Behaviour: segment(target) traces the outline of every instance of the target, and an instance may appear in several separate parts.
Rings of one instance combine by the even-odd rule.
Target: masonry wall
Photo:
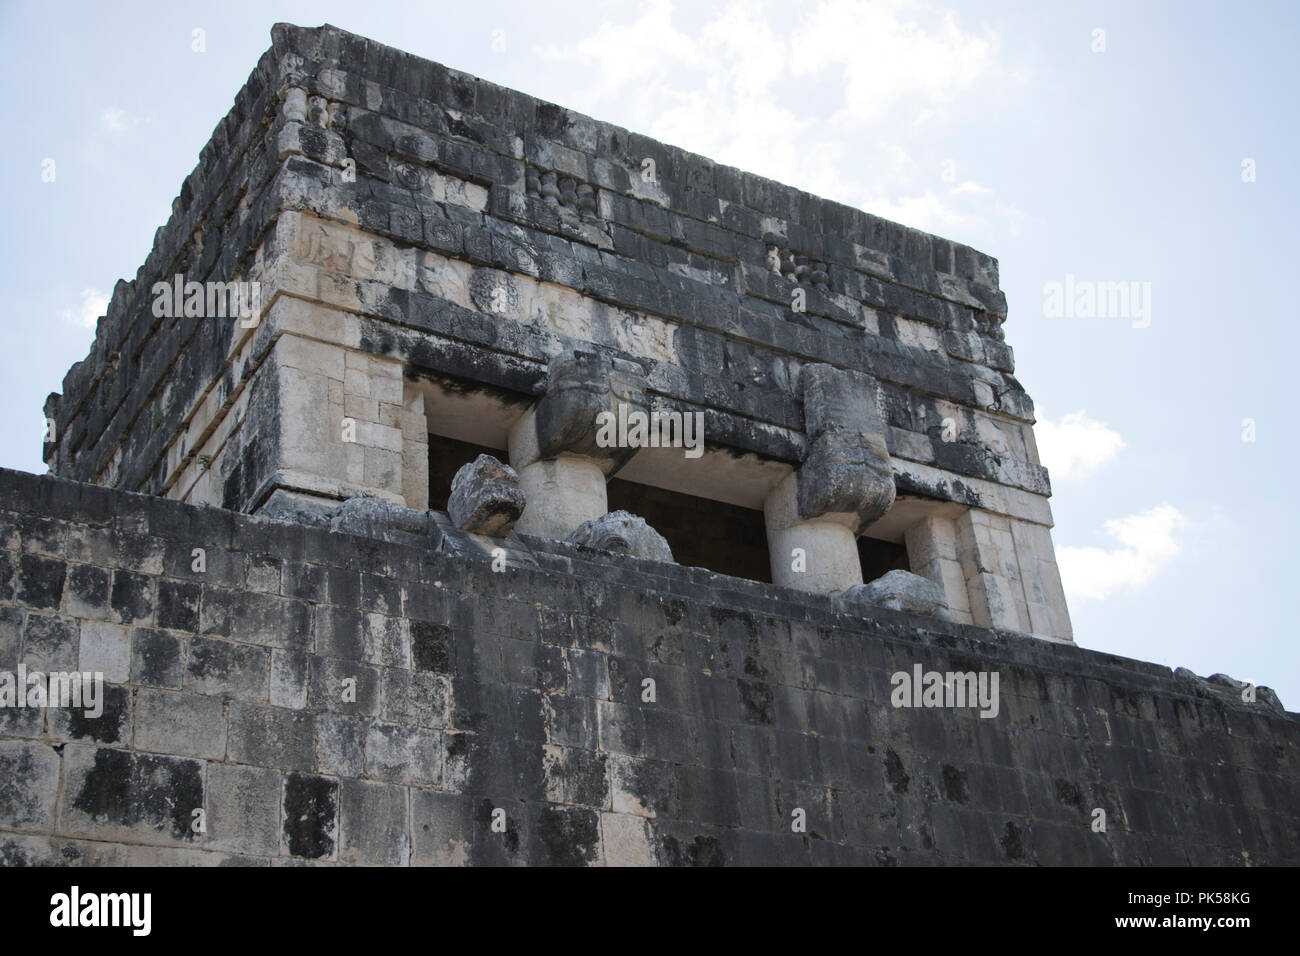
[[[1168,668],[1015,635],[879,610],[866,619],[835,614],[831,600],[704,572],[520,537],[504,542],[509,564],[496,573],[488,543],[452,531],[441,514],[379,508],[349,526],[361,534],[290,524],[58,479],[0,470],[0,668],[101,670],[109,683],[106,712],[96,721],[62,710],[0,709],[0,859],[7,864],[774,864],[1300,864],[1300,722],[1262,688],[1255,704]],[[891,707],[890,675],[919,663],[927,670],[999,672],[1000,713]],[[806,811],[807,832],[791,832],[794,809]],[[1106,832],[1093,832],[1094,807],[1106,811]],[[206,571],[193,572],[194,548],[205,549]],[[656,701],[642,702],[644,679],[655,680]],[[344,680],[355,679],[355,702],[342,698]],[[504,810],[504,832],[492,831],[493,810]],[[206,832],[191,826],[201,807]]]

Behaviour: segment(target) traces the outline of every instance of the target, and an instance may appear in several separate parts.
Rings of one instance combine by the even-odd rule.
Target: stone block
[[[359,662],[313,657],[309,660],[310,676],[308,695],[308,706],[313,709],[328,710],[340,713],[375,716],[379,713],[380,691],[379,669]]]
[[[18,663],[22,641],[25,612],[21,608],[0,606],[0,668],[13,669]],[[78,637],[75,625],[69,621],[66,642],[71,649],[74,661]]]
[[[339,781],[333,778],[304,773],[290,773],[284,777],[282,846],[291,856],[311,860],[337,860],[339,824]]]
[[[331,517],[330,525],[333,530],[344,533],[384,539],[393,531],[427,538],[429,528],[427,512],[417,511],[375,498],[350,498],[337,508]]]
[[[266,700],[269,695],[270,650],[249,644],[200,637],[189,639],[184,687],[200,694],[228,694],[249,699]]]
[[[412,849],[410,862],[412,866],[463,866],[473,862],[474,825],[471,798],[465,795],[413,788],[411,792],[411,817]]]
[[[167,755],[137,754],[123,750],[70,743],[64,747],[63,797],[60,804],[60,831],[66,835],[102,841],[158,844],[197,843],[201,835],[195,828],[198,817],[193,811],[204,808],[203,762]]]
[[[302,711],[295,711],[232,699],[228,706],[228,760],[235,762],[291,770],[312,770],[315,762],[315,732],[313,715]]]
[[[88,564],[71,564],[69,568],[66,589],[67,605],[68,613],[80,618],[106,619],[108,615],[108,602],[110,573],[106,570]]]
[[[131,658],[130,679],[133,684],[148,685],[179,689],[182,683],[184,644],[181,638],[165,631],[148,628],[134,628],[131,635]]]
[[[640,364],[581,350],[556,356],[548,366],[546,389],[533,414],[522,423],[523,431],[511,438],[510,462],[517,470],[538,460],[552,460],[565,453],[599,461],[605,474],[616,469],[636,452],[635,448],[603,447],[598,442],[601,412],[618,416],[622,405],[628,414],[635,410],[648,415],[645,372]]]
[[[83,680],[79,690],[74,686],[69,688],[68,706],[50,706],[48,719],[50,736],[62,739],[92,741],[105,744],[129,745],[133,720],[132,696],[129,687],[106,683],[96,686],[93,681],[88,684]]]
[[[547,804],[535,804],[529,813],[527,830],[529,859],[536,865],[569,866],[597,866],[601,859],[601,845],[600,814],[593,809]]]
[[[441,674],[451,674],[455,645],[452,629],[448,626],[420,620],[411,620],[410,627],[412,665],[415,670]]]
[[[381,714],[387,720],[420,727],[444,727],[447,723],[446,707],[449,694],[447,678],[437,674],[389,667],[382,670],[382,697]]]
[[[396,724],[375,722],[369,725],[365,746],[366,774],[371,779],[425,786],[440,786],[442,777],[442,736],[439,731],[414,728]]]
[[[197,632],[199,628],[199,619],[200,586],[195,582],[159,579],[157,583],[157,605],[155,619],[157,627],[166,629],[190,632]]]
[[[82,623],[80,631],[80,642],[77,668],[83,672],[102,673],[104,680],[116,683],[125,683],[129,680],[131,665],[131,628],[102,622],[88,621]]]
[[[81,632],[94,625],[86,623],[79,624],[75,618],[28,612],[23,623],[22,632],[21,659],[29,669],[47,672],[77,670],[81,643]]]
[[[304,650],[290,650],[276,648],[271,651],[270,687],[269,689],[270,701],[274,706],[292,709],[301,709],[306,706],[309,683],[309,655]]]
[[[361,777],[365,772],[365,743],[369,719],[329,713],[323,713],[316,716],[315,725],[316,768],[319,772],[347,777]]]
[[[0,828],[28,831],[48,831],[53,827],[55,809],[60,777],[60,756],[54,749],[45,744],[32,741],[0,740]]]
[[[264,856],[278,856],[281,843],[281,807],[282,775],[278,770],[214,763],[208,765],[206,831],[203,842],[205,849]]]
[[[657,864],[654,839],[649,822],[642,817],[620,813],[602,813],[600,817],[601,825],[601,844],[603,849],[605,865],[619,867],[649,867]]]
[[[408,790],[402,787],[356,780],[342,780],[340,787],[340,829],[339,858],[341,862],[363,865],[404,866],[409,864],[411,844],[408,826]]]
[[[142,688],[136,693],[133,746],[139,750],[222,760],[226,752],[227,729],[224,702],[220,697],[210,697],[199,694]]]
[[[19,603],[31,608],[57,611],[61,606],[67,573],[67,568],[63,561],[32,554],[22,554],[18,560],[16,596]]]
[[[112,620],[128,625],[141,624],[151,624],[154,610],[154,578],[119,568],[113,572],[110,602]]]
[[[381,666],[409,668],[411,657],[411,634],[409,622],[403,618],[373,613],[364,615],[363,628],[365,643],[364,661]]]

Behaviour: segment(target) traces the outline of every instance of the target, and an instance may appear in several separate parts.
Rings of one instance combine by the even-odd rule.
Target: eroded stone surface
[[[847,609],[859,604],[873,605],[901,611],[947,619],[948,609],[942,588],[937,584],[921,576],[902,570],[893,570],[878,578],[850,589],[842,595],[841,599]]]
[[[452,523],[462,531],[498,538],[507,536],[525,509],[525,497],[519,486],[519,477],[514,469],[487,455],[479,455],[473,462],[459,469],[453,479],[447,510]]]
[[[563,455],[579,456],[598,462],[606,473],[613,471],[635,453],[634,448],[603,447],[598,443],[599,417],[603,412],[619,416],[621,405],[628,411],[648,412],[645,372],[640,364],[598,353],[579,350],[553,358],[548,366],[544,393],[534,412],[530,434],[520,436],[511,448],[512,464],[519,468],[538,460],[551,460]]]
[[[878,406],[878,382],[868,375],[817,363],[801,370],[806,435],[809,442],[809,452],[798,472],[798,510],[800,518],[809,519],[829,514],[853,514],[857,519],[851,530],[856,534],[887,513],[895,498],[895,487],[884,426]]]
[[[414,510],[373,498],[353,498],[344,502],[331,514],[329,526],[332,530],[345,533],[387,539],[399,536],[405,539],[422,539],[427,537],[429,532],[429,518],[427,512]]]
[[[568,536],[567,540],[573,543],[655,561],[672,562],[673,556],[667,541],[641,518],[624,511],[616,511],[585,523]]]

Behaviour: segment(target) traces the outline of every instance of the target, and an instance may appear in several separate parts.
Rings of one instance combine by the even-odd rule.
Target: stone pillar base
[[[767,497],[764,507],[773,582],[781,586],[819,594],[833,595],[863,583],[854,527],[858,519],[856,514],[828,514],[801,521],[797,506],[797,474],[790,474]]]

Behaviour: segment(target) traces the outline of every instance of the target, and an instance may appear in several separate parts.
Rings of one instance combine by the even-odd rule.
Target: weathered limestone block
[[[922,576],[901,570],[894,570],[870,582],[852,587],[840,596],[845,607],[851,607],[855,604],[866,604],[896,610],[948,619],[948,607],[943,590],[938,584]]]
[[[895,500],[895,486],[882,436],[878,448],[863,435],[847,438],[827,435],[814,442],[800,470],[797,488],[797,502],[800,518],[812,518],[825,515],[843,515],[845,524],[856,534],[884,515]]]
[[[906,530],[905,539],[910,565],[913,571],[927,578],[941,588],[948,608],[949,619],[958,623],[971,624],[972,620],[964,573],[958,555],[956,522],[951,518],[937,514],[923,518]]]
[[[479,455],[475,461],[460,468],[454,477],[447,510],[452,523],[460,530],[496,538],[506,537],[525,509],[525,497],[519,486],[519,477],[515,470],[489,455]]]
[[[666,540],[642,518],[620,510],[586,522],[566,537],[569,542],[654,561],[673,562],[671,549]]]
[[[602,411],[618,415],[620,405],[648,414],[645,370],[638,364],[591,352],[576,351],[553,359],[549,368],[545,395],[535,408],[536,456],[541,459],[553,459],[564,453],[584,456],[599,462],[609,475],[635,454],[634,448],[600,447],[597,442],[598,416]]]
[[[409,509],[378,498],[355,497],[347,500],[334,511],[330,523],[330,529],[337,532],[381,539],[402,543],[413,543],[426,541],[430,533],[429,512]]]
[[[36,742],[6,740],[0,742],[0,825],[6,829],[33,830],[49,829],[55,818],[55,808],[60,778],[60,756],[53,748]]]
[[[518,473],[527,504],[517,526],[520,532],[561,539],[585,522],[599,517],[607,511],[606,479],[635,455],[637,448],[603,447],[597,442],[602,411],[618,416],[621,405],[648,415],[645,370],[638,364],[591,352],[580,351],[556,356],[549,366],[545,395],[512,428],[508,439],[510,463]]]
[[[966,582],[972,617],[975,625],[1027,632],[1032,628],[1018,561],[1008,519],[971,508],[957,519],[958,552]]]
[[[895,499],[895,488],[886,439],[886,429],[878,407],[878,383],[870,375],[838,369],[824,364],[806,366],[801,372],[806,430],[810,443],[809,453],[800,472],[798,503],[801,517],[840,513],[857,516],[855,535],[886,513]]]
[[[329,505],[314,497],[295,493],[284,489],[276,489],[256,511],[257,516],[283,522],[295,523],[317,527],[328,527],[333,513]]]
[[[407,507],[417,511],[427,511],[429,485],[428,464],[429,460],[427,443],[428,427],[423,394],[408,382],[403,385],[403,408],[396,412],[401,438],[402,472],[401,484],[404,502]]]
[[[1065,595],[1048,526],[1007,517],[1025,596],[1030,632],[1038,636],[1064,641],[1072,641],[1073,637]]]
[[[809,451],[803,464],[769,494],[764,507],[774,581],[781,585],[818,593],[835,594],[862,583],[860,562],[856,548],[856,536],[886,513],[895,499],[895,485],[877,397],[878,385],[871,376],[820,364],[804,367],[801,377]]]

